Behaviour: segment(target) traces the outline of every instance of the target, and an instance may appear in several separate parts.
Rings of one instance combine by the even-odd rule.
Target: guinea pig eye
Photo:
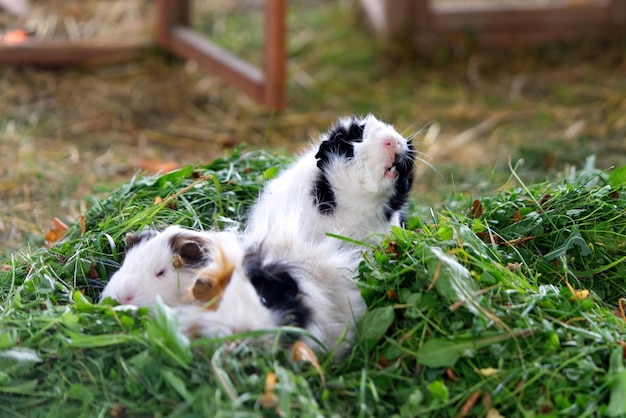
[[[261,301],[262,305],[267,306],[267,301],[265,297],[263,296],[260,297],[260,303]]]
[[[166,271],[166,269],[162,269],[156,272],[156,277],[161,277],[165,275]]]

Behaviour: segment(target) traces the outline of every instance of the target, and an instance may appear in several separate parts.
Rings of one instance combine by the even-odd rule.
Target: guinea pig
[[[189,291],[196,279],[197,270],[206,266],[211,260],[210,249],[214,242],[239,240],[235,234],[228,232],[201,232],[190,230],[177,226],[171,226],[161,232],[151,229],[146,229],[139,233],[128,233],[125,237],[125,258],[119,270],[111,277],[100,296],[101,300],[109,296],[124,305],[145,306],[153,306],[158,294],[166,305],[175,306],[184,303],[190,303],[194,300]]]
[[[220,243],[213,247],[213,263],[198,271],[198,278],[192,289],[197,307],[179,307],[179,320],[184,333],[191,336],[215,337],[262,329],[270,329],[285,325],[302,328],[308,331],[313,338],[305,338],[312,347],[331,350],[341,343],[350,341],[353,336],[353,322],[366,308],[359,291],[351,278],[360,258],[360,252],[353,250],[335,251],[334,242],[329,240],[315,245],[301,243],[296,251],[276,257],[264,250],[263,246],[245,249],[242,245],[226,245]],[[342,343],[336,353],[343,353],[347,345]]]
[[[245,233],[246,241],[259,243],[277,235],[274,231],[277,225],[291,224],[288,228],[297,227],[300,231],[300,239],[323,240],[328,232],[362,241],[370,241],[378,234],[388,233],[391,225],[400,225],[403,207],[407,201],[414,179],[414,151],[410,140],[404,138],[390,125],[369,115],[363,118],[353,116],[340,119],[288,168],[268,183],[251,211]]]

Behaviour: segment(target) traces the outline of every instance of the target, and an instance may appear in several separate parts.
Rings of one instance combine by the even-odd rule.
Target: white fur
[[[273,313],[260,303],[260,297],[246,275],[242,265],[245,250],[240,243],[232,241],[218,244],[231,263],[235,265],[230,281],[220,299],[216,310],[207,310],[200,306],[183,306],[179,308],[180,314],[180,326],[183,332],[188,335],[200,335],[211,338],[230,335],[236,333],[254,330],[274,328],[278,325]]]
[[[363,313],[365,306],[358,289],[352,280],[354,269],[360,259],[360,253],[355,250],[336,251],[336,247],[333,242],[328,241],[311,246],[301,243],[296,247],[273,245],[269,248],[264,248],[264,262],[287,262],[293,266],[290,270],[298,284],[305,304],[311,310],[311,320],[306,328],[314,338],[306,340],[315,348],[314,340],[321,342],[323,349],[331,350],[337,346],[342,335],[346,335],[349,341],[353,336],[353,319]],[[279,325],[276,313],[262,304],[259,296],[250,282],[242,265],[244,250],[241,245],[238,249],[231,246],[227,251],[231,261],[236,261],[236,267],[216,310],[205,310],[200,307],[183,306],[179,308],[181,328],[185,334],[212,337],[225,336],[240,332],[274,328]]]
[[[123,305],[146,306],[154,306],[158,294],[169,307],[191,302],[189,291],[196,278],[196,270],[188,267],[175,268],[173,264],[173,253],[169,243],[171,237],[182,233],[186,236],[192,236],[205,242],[208,247],[218,242],[238,240],[235,234],[228,232],[201,232],[184,229],[178,226],[170,226],[149,240],[143,241],[130,248],[126,254],[122,265],[118,271],[111,277],[101,295],[101,300],[107,297],[111,297]],[[157,278],[157,272],[165,271],[161,276]]]
[[[385,205],[393,191],[395,174],[393,168],[395,153],[408,151],[407,141],[389,125],[370,115],[365,118],[363,141],[354,144],[354,157],[349,160],[337,157],[325,171],[335,191],[336,207],[332,214],[321,214],[314,205],[312,192],[319,173],[315,156],[324,137],[315,143],[278,177],[268,183],[252,210],[243,239],[246,245],[261,248],[268,262],[283,261],[296,266],[292,271],[312,313],[312,321],[307,328],[327,349],[333,349],[344,332],[349,342],[354,334],[354,322],[367,308],[353,279],[365,248],[346,244],[342,241],[326,236],[329,232],[362,241],[371,241],[390,230],[391,225],[399,225],[399,214],[395,213],[390,222],[383,217]],[[353,121],[347,117],[338,123],[348,125]]]
[[[292,237],[289,233],[286,237],[277,236],[276,226],[287,225],[280,230],[298,228],[301,234],[297,239],[316,242],[325,239],[328,232],[363,241],[371,240],[377,234],[384,234],[390,230],[390,225],[399,225],[399,214],[395,214],[389,223],[382,215],[385,203],[393,191],[394,180],[386,170],[392,164],[395,151],[406,151],[408,147],[406,140],[390,125],[377,120],[374,116],[369,115],[364,119],[366,123],[363,135],[363,142],[354,144],[354,157],[349,161],[338,157],[327,170],[328,176],[336,192],[337,209],[331,214],[321,214],[314,205],[312,199],[312,188],[319,172],[316,163],[315,155],[323,138],[316,142],[289,167],[276,178],[268,183],[251,212],[246,230],[246,242],[260,242],[271,240],[283,241]],[[351,120],[345,119],[338,123],[348,124]],[[392,141],[392,146],[385,146],[386,141]]]

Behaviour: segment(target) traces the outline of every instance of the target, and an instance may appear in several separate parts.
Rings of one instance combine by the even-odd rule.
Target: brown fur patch
[[[128,232],[125,236],[124,240],[125,244],[125,250],[127,251],[138,244],[144,241],[147,241],[153,238],[158,234],[156,230],[150,229],[145,229],[137,234],[132,232]]]
[[[203,304],[209,310],[216,310],[223,294],[232,276],[235,266],[230,259],[228,259],[221,246],[217,245],[212,252],[212,257],[213,261],[210,266],[199,270],[198,277],[191,290],[193,296],[197,302]]]
[[[178,256],[176,260],[172,265],[176,268],[184,268],[182,267],[199,268],[207,264],[208,260],[207,241],[202,238],[190,233],[181,232],[170,237],[170,246],[175,256]]]

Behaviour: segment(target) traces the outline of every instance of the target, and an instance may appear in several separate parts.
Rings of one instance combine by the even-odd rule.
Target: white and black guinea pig
[[[246,242],[262,242],[272,236],[277,225],[288,225],[282,229],[299,228],[300,239],[322,240],[328,232],[363,241],[371,239],[374,235],[387,233],[392,225],[401,224],[402,210],[408,198],[414,180],[414,152],[411,142],[398,133],[392,126],[369,115],[363,118],[352,116],[341,119],[279,176],[268,183],[251,212],[246,230]]]
[[[178,226],[171,226],[161,232],[148,228],[137,234],[128,233],[125,238],[125,258],[119,270],[112,275],[101,295],[101,300],[109,296],[124,305],[145,306],[153,306],[158,294],[168,306],[175,306],[184,303],[191,303],[193,299],[190,294],[190,290],[196,279],[197,270],[208,265],[210,261],[210,249],[216,241],[239,240],[235,234],[228,232],[201,232],[185,229]]]
[[[242,245],[219,243],[213,248],[212,263],[200,271],[192,292],[197,306],[179,306],[179,319],[183,333],[193,336],[215,337],[262,329],[271,329],[285,325],[302,328],[309,331],[313,338],[308,341],[311,347],[332,350],[345,336],[345,342],[352,342],[354,321],[366,307],[352,278],[355,274],[351,267],[356,268],[360,259],[360,252],[355,250],[336,251],[335,243],[330,240],[313,246],[302,243],[298,248],[301,257],[284,256],[276,258],[264,252],[262,247],[244,249]],[[348,345],[343,344],[337,352],[341,354]],[[321,343],[322,347],[318,346],[315,341]]]

